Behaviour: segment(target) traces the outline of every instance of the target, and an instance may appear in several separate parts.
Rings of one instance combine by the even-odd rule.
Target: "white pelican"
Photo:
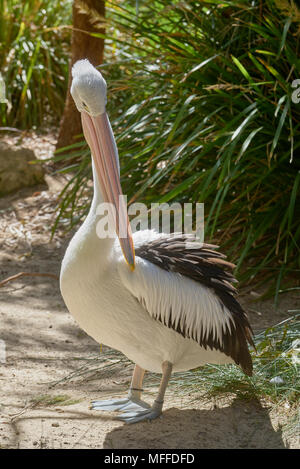
[[[236,291],[231,284],[235,278],[227,271],[234,266],[224,260],[225,256],[215,251],[216,246],[192,242],[192,237],[182,234],[172,236],[148,230],[136,232],[132,235],[125,206],[119,205],[118,198],[122,194],[119,173],[119,159],[114,137],[106,111],[106,83],[100,72],[86,60],[79,60],[73,67],[71,92],[82,119],[83,131],[91,150],[94,182],[94,196],[86,219],[69,244],[62,263],[60,282],[62,295],[69,310],[82,328],[98,342],[120,351],[136,364],[127,398],[117,400],[93,401],[92,409],[120,411],[119,418],[128,423],[155,418],[161,414],[165,392],[171,372],[189,370],[207,363],[237,363],[247,375],[252,375],[252,362],[247,343],[253,345],[252,332],[245,313],[235,297]],[[125,224],[126,236],[120,237],[120,226],[116,223],[116,235],[112,238],[99,238],[96,233],[97,207],[102,201],[114,204],[117,216]],[[145,370],[163,373],[158,394],[152,406],[141,400],[142,383]]]

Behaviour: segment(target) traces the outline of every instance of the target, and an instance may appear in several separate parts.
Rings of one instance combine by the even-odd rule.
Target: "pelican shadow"
[[[126,425],[114,429],[106,436],[103,447],[107,449],[216,449],[256,449],[278,449],[287,448],[283,440],[281,429],[275,430],[270,419],[269,410],[261,405],[257,399],[247,402],[236,399],[227,407],[208,409],[181,409],[171,408],[165,411],[162,417],[151,422],[143,422],[132,425]]]

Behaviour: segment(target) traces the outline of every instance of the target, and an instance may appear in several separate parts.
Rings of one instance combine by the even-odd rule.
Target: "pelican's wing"
[[[200,244],[192,241],[190,237],[180,235],[176,237],[161,237],[151,241],[140,244],[136,251],[136,267],[132,273],[122,261],[119,265],[119,272],[124,285],[141,304],[151,317],[180,334],[195,341],[202,347],[219,350],[232,358],[248,374],[252,374],[252,362],[248,349],[247,342],[252,343],[252,332],[245,313],[235,297],[235,289],[231,284],[235,277],[225,270],[234,266],[225,260],[224,256],[214,250],[215,246]]]

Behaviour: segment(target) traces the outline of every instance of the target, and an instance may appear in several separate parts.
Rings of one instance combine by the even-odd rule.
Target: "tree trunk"
[[[64,110],[60,125],[59,134],[56,149],[70,145],[76,142],[76,138],[82,131],[80,114],[77,110],[70,92],[71,80],[72,79],[71,72],[72,66],[77,60],[86,58],[95,66],[101,64],[103,60],[104,39],[90,36],[90,32],[104,33],[104,29],[100,29],[102,24],[103,26],[105,9],[104,0],[85,0],[84,3],[77,0],[73,0],[73,26],[71,46],[71,56],[69,69],[68,88]]]

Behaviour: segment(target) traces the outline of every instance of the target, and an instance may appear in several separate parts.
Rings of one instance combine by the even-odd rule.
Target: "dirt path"
[[[146,422],[130,426],[113,419],[113,415],[89,410],[90,401],[96,398],[104,398],[124,395],[129,385],[132,365],[126,366],[113,355],[110,359],[115,364],[112,372],[100,371],[91,376],[76,376],[71,380],[62,379],[86,364],[90,357],[100,353],[99,344],[83,333],[69,314],[61,298],[57,280],[49,277],[23,277],[0,288],[0,338],[6,344],[6,363],[0,363],[0,448],[248,448],[299,448],[295,436],[289,437],[284,430],[289,418],[288,409],[271,409],[265,404],[258,401],[247,402],[222,398],[208,402],[194,396],[175,394],[172,387],[168,388],[164,416],[150,423]],[[57,198],[57,187],[50,182],[52,191],[47,188],[24,192],[1,200],[0,205],[1,256],[0,280],[22,271],[58,274],[67,241],[59,231],[49,244],[49,234]],[[243,297],[243,302],[247,305],[251,322],[256,330],[275,324],[289,315],[287,311],[297,306],[297,298],[292,295],[282,298],[279,309],[275,312],[271,301],[252,304],[250,299],[256,296],[252,294]],[[147,379],[145,399],[151,401],[157,387],[152,386],[147,390]],[[110,354],[105,348],[103,357]]]

